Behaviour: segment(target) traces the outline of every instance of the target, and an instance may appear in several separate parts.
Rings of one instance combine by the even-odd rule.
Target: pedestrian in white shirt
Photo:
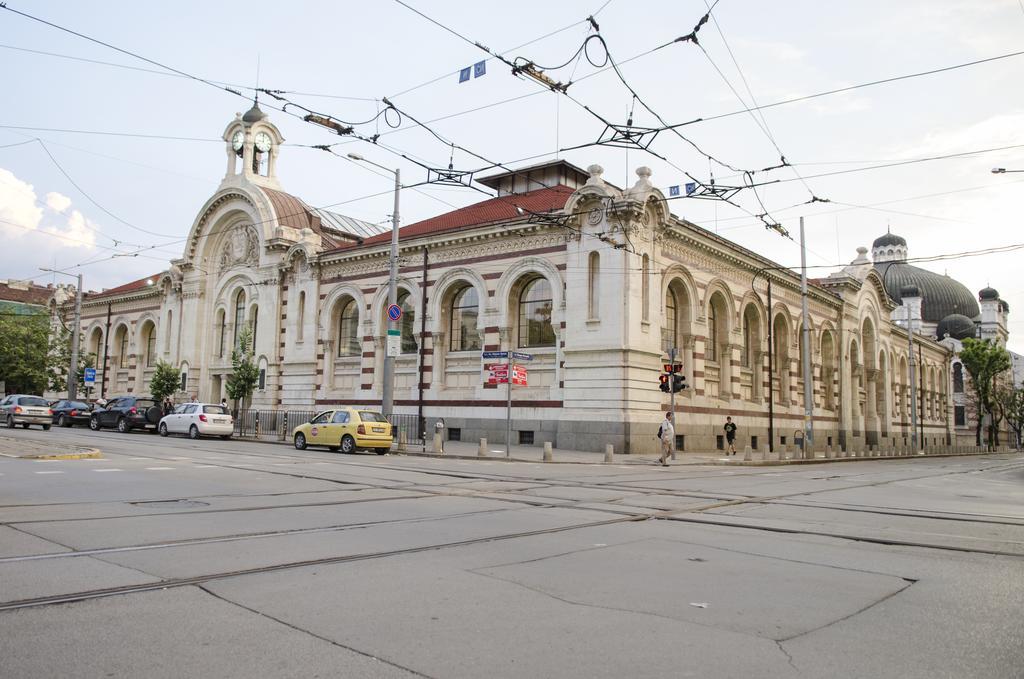
[[[673,413],[668,411],[658,431],[658,436],[661,441],[661,454],[659,460],[663,466],[668,466],[668,460],[673,451],[674,441],[675,436],[673,422]]]

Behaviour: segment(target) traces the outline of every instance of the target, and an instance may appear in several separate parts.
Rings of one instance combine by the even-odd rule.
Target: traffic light
[[[670,376],[666,374],[662,374],[659,378],[660,385],[659,386],[660,390],[666,393],[670,393],[670,386],[669,382],[670,380]]]
[[[687,389],[686,379],[684,375],[678,373],[672,374],[672,392],[675,393]]]

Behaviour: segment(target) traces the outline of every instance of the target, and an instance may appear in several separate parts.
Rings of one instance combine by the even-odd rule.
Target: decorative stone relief
[[[241,265],[255,265],[258,260],[258,250],[259,242],[257,234],[251,225],[238,225],[231,230],[221,250],[219,261],[220,268],[225,269]]]

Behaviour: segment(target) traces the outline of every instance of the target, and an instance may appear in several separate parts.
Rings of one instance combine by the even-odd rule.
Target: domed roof
[[[947,334],[951,337],[958,340],[962,340],[968,337],[974,337],[976,334],[976,327],[973,321],[969,318],[961,314],[951,314],[942,319],[938,324],[936,330],[936,338],[942,340]]]
[[[243,122],[251,124],[263,120],[267,115],[258,107],[258,103],[254,103],[252,107],[242,117]]]
[[[907,241],[902,237],[891,233],[887,233],[874,240],[872,247],[874,248],[892,246],[897,245],[907,247]]]
[[[902,303],[901,289],[905,286],[915,286],[919,289],[922,300],[922,319],[926,322],[936,323],[952,314],[959,314],[971,319],[980,315],[980,309],[976,298],[964,285],[953,279],[900,261],[875,263],[875,268],[884,282],[887,294],[898,304]]]
[[[991,287],[987,287],[982,289],[979,293],[979,300],[995,300],[999,298],[999,294],[998,291]]]

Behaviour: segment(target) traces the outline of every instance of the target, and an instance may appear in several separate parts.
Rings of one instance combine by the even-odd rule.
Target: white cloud
[[[63,212],[70,206],[72,202],[70,198],[59,193],[55,192],[50,192],[46,194],[46,204],[53,210],[57,212]]]
[[[84,216],[79,210],[73,210],[67,220],[67,228],[63,230],[63,234],[68,238],[68,245],[91,248],[95,245],[96,229],[98,229],[98,225]]]
[[[36,203],[36,195],[33,186],[20,180],[10,171],[0,168],[0,221],[0,232],[8,235],[19,236],[28,231],[37,229],[43,216],[43,211]]]

